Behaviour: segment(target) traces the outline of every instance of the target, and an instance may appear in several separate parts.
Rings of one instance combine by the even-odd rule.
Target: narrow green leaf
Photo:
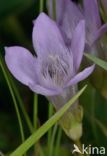
[[[38,12],[43,12],[44,6],[44,0],[40,0],[40,11]]]
[[[107,62],[106,62],[103,60],[96,57],[92,55],[88,54],[85,53],[84,55],[89,59],[102,68],[106,70],[107,70]]]
[[[34,130],[38,129],[37,128],[38,123],[37,125],[38,119],[38,97],[35,93],[34,96],[34,107],[33,111],[34,109],[33,114],[33,120]]]
[[[64,114],[70,107],[78,98],[83,92],[86,88],[88,86],[86,85],[70,100],[70,101],[62,107],[59,111],[54,114],[56,115],[54,115],[44,124],[33,134],[22,144],[12,153],[11,152],[10,156],[19,156],[19,155],[21,156],[34,144],[48,131],[48,129],[52,127]]]
[[[24,142],[25,139],[24,134],[23,126],[20,114],[17,102],[16,98],[14,93],[10,82],[8,76],[7,72],[6,72],[2,57],[0,54],[0,66],[2,70],[6,81],[9,89],[10,91],[10,95],[11,93],[12,98],[16,113],[18,120],[20,130],[22,142]]]
[[[34,129],[29,117],[24,107],[24,104],[18,91],[17,87],[14,82],[12,78],[12,77],[8,71],[6,67],[6,65],[1,55],[0,56],[0,62],[1,60],[0,65],[2,65],[3,72],[4,70],[6,74],[5,77],[7,77],[7,79],[9,82],[11,87],[12,87],[14,95],[16,99],[16,101],[18,101],[17,105],[19,102],[19,107],[20,107],[23,114],[26,122],[28,126],[30,132],[33,133],[34,131]]]
[[[58,128],[58,124],[55,124],[54,129],[53,127],[53,132],[51,137],[50,148],[48,150],[48,156],[53,155],[54,150],[53,146],[54,148],[54,144],[56,139],[56,135]]]
[[[51,118],[52,114],[53,116],[54,109],[52,103],[49,103],[48,118],[48,119]],[[48,136],[47,143],[48,149],[50,149],[51,138],[52,134],[52,127],[48,132]]]
[[[106,138],[107,136],[107,127],[100,121],[94,118],[94,120],[101,130],[105,136]]]
[[[58,132],[58,134],[56,140],[56,144],[55,148],[54,153],[55,156],[59,156],[59,150],[61,143],[62,134],[62,130],[60,126]]]

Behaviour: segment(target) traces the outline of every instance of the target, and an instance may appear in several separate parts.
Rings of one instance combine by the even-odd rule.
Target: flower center
[[[63,86],[64,84],[67,80],[69,72],[69,64],[66,59],[62,57],[64,56],[60,56],[60,57],[57,55],[49,55],[48,57],[42,65],[42,72],[44,79],[49,80],[49,82],[50,82],[55,85],[59,86]]]

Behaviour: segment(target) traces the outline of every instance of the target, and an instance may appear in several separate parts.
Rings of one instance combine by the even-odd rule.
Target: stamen
[[[48,57],[43,64],[42,69],[42,73],[45,79],[50,80],[55,84],[61,86],[63,85],[67,78],[69,73],[68,70],[69,72],[69,67],[68,60],[63,60],[65,59],[61,57],[61,58],[57,55],[49,55]]]

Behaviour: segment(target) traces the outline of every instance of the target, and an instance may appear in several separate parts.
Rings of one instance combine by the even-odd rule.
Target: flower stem
[[[56,137],[56,141],[55,154],[54,152],[55,156],[59,156],[58,152],[59,154],[59,149],[62,135],[62,131],[61,127],[59,127],[58,132],[57,139]]]
[[[49,153],[48,152],[49,156],[52,156],[54,151],[53,150],[54,146],[55,136],[57,131],[58,125],[56,124],[53,129],[53,131],[50,144]]]
[[[16,97],[18,101],[19,106],[23,114],[25,120],[29,129],[30,133],[34,132],[33,131],[33,126],[27,113],[24,107],[24,105],[20,95],[14,82],[11,76],[6,67],[2,58],[1,56],[2,62],[2,66],[3,66],[9,81],[13,90]]]
[[[33,114],[33,119],[34,131],[36,131],[37,127],[37,120],[38,116],[37,118],[38,114],[37,116],[38,112],[38,96],[34,94],[34,101]],[[39,156],[39,150],[40,152],[39,144],[38,143],[34,145],[34,152],[36,156]]]
[[[33,131],[33,126],[27,113],[24,107],[24,105],[21,98],[19,93],[12,79],[10,79],[13,89],[16,95],[17,99],[19,103],[19,106],[24,116],[24,118],[26,122],[30,132],[31,134]],[[9,76],[10,76],[10,75],[9,74]]]
[[[53,112],[53,106],[50,102],[49,104],[49,108],[48,115],[48,119],[52,116]],[[51,128],[48,132],[48,150],[50,147],[51,137],[52,133],[52,129]]]
[[[40,0],[40,8],[39,12],[43,12],[44,4],[44,0]]]
[[[37,130],[38,124],[38,96],[36,95],[34,95],[34,102],[33,115],[33,122],[34,128],[33,132]],[[44,155],[43,151],[39,142],[37,142],[34,146],[34,152],[36,156],[40,156],[38,155],[43,156],[44,156]]]
[[[38,120],[37,122],[38,116],[38,96],[36,95],[34,95],[34,102],[33,115],[33,120],[34,130],[38,129],[37,128],[37,124]]]
[[[56,0],[53,0],[53,19],[56,20]]]

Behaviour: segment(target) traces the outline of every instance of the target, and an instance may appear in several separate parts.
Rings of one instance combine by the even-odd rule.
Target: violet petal
[[[107,24],[105,24],[102,26],[101,27],[98,31],[96,31],[93,39],[93,43],[91,44],[93,44],[104,35],[105,32],[106,34],[107,30]]]
[[[33,34],[33,44],[34,48],[37,53],[38,56],[42,56],[43,58],[44,54],[46,56],[49,54],[64,54],[67,50],[63,39],[59,29],[57,26],[57,24],[46,15],[47,14],[41,13],[37,19],[36,19],[34,23]]]
[[[58,91],[60,90],[56,90],[52,89],[54,90],[46,88],[37,84],[35,84],[31,83],[33,84],[29,83],[29,88],[36,93],[39,94],[47,96],[51,96],[58,95],[62,92],[62,90]]]
[[[88,28],[90,28],[90,31],[96,31],[99,27],[100,29],[101,24],[101,21],[99,11],[98,4],[97,0],[83,0],[84,6],[84,13],[87,25]]]
[[[5,47],[5,52],[6,52],[5,56],[5,60],[7,65],[9,69],[16,79],[17,79],[21,82],[26,85],[28,85],[28,83],[31,83],[36,81],[35,69],[36,58],[34,58],[32,54],[26,49],[22,47],[16,46],[12,46],[14,47]]]
[[[73,54],[73,58],[75,70],[77,71],[80,65],[83,55],[85,43],[85,21],[83,20],[81,20],[74,31],[73,34],[71,46],[71,50]]]
[[[84,19],[83,15],[80,9],[76,4],[69,0],[65,0],[64,8],[63,9],[62,16],[58,16],[60,17],[57,22],[60,28],[64,38],[66,44],[69,45],[70,45],[72,37],[73,32],[76,26],[79,22],[80,20]],[[59,5],[58,7],[60,8],[61,6]],[[61,9],[58,9],[59,12]]]
[[[71,79],[68,83],[66,87],[73,85],[74,85],[88,77],[93,71],[95,67],[95,65],[91,65],[93,66],[90,66],[86,68],[81,72],[80,72]]]

